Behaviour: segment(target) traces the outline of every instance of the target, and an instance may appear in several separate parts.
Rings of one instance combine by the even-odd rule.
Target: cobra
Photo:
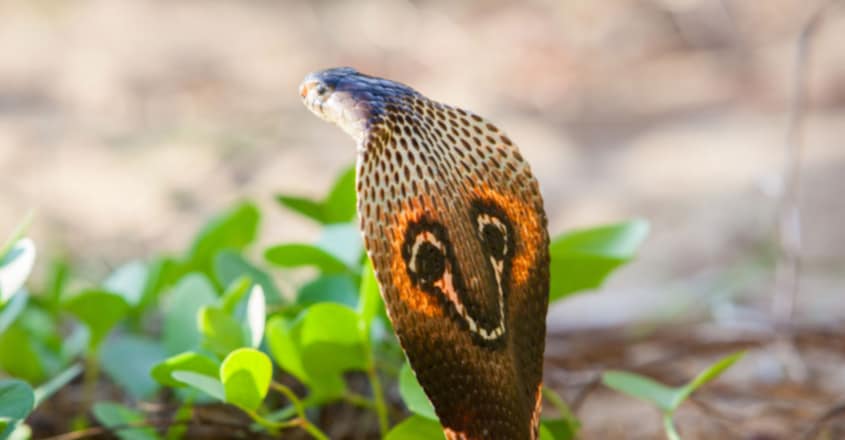
[[[538,184],[516,146],[498,127],[476,114],[431,100],[403,84],[359,73],[351,68],[335,68],[308,74],[299,89],[305,105],[320,118],[335,124],[353,137],[357,145],[356,180],[360,226],[391,321],[416,377],[431,401],[449,439],[535,439],[538,435],[546,316],[548,304],[549,268],[547,223]]]

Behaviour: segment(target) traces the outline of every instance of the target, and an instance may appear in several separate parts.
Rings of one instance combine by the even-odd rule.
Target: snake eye
[[[319,84],[316,89],[316,93],[320,96],[324,96],[328,91],[328,89],[325,85]]]

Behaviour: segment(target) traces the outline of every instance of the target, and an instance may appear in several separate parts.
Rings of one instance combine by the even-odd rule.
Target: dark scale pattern
[[[353,132],[349,127],[362,127],[359,143],[358,177],[358,210],[366,247],[373,263],[390,318],[412,366],[451,439],[536,439],[549,282],[546,219],[537,182],[514,144],[496,126],[477,115],[430,100],[406,86],[343,68],[316,73],[306,78],[326,86],[344,100],[338,111],[344,116],[321,114],[303,93],[311,110]]]

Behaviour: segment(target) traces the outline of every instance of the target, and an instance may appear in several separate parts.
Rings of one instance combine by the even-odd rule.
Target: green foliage
[[[349,167],[339,177],[325,199],[321,201],[317,201],[301,197],[285,195],[277,195],[277,201],[284,206],[324,225],[349,222],[354,219],[356,198],[355,189],[355,172],[354,167]]]
[[[560,235],[551,241],[550,250],[551,265],[550,300],[555,301],[578,291],[597,288],[612,271],[633,259],[638,249],[648,234],[648,225],[643,219],[589,229],[568,232]]]
[[[86,290],[65,301],[64,308],[67,312],[71,313],[87,327],[90,333],[90,345],[92,349],[96,349],[115,325],[119,323],[129,312],[129,305],[124,298],[114,293],[102,290]]]
[[[69,384],[85,368],[85,388],[91,389],[100,369],[131,401],[155,399],[165,388],[180,407],[178,418],[189,418],[193,407],[211,399],[237,406],[256,422],[254,428],[273,433],[296,426],[318,439],[328,439],[308,418],[312,408],[340,400],[375,411],[384,438],[392,439],[443,439],[443,434],[430,402],[403,357],[390,328],[371,263],[365,256],[355,221],[355,176],[353,168],[345,170],[322,201],[286,195],[276,197],[281,205],[317,222],[322,230],[318,240],[310,243],[277,243],[265,249],[253,249],[262,216],[255,204],[246,200],[208,221],[180,257],[161,255],[122,264],[98,284],[75,279],[71,264],[60,258],[50,263],[43,288],[30,294],[23,286],[35,260],[35,245],[24,237],[27,221],[0,248],[0,371],[40,386],[34,390],[20,379],[0,382],[0,439],[14,430],[25,432],[24,418],[42,401]],[[551,301],[601,284],[611,271],[631,260],[648,231],[645,222],[637,221],[565,234],[551,242]],[[97,423],[115,429],[119,439],[157,439],[160,435],[150,428],[125,426],[145,422],[145,414],[113,402],[89,402]],[[545,395],[562,417],[542,421],[541,438],[548,440],[574,439],[579,425],[554,393]],[[412,414],[392,429],[381,381],[399,386],[400,395]],[[367,376],[372,390],[361,395],[346,388],[349,372]],[[300,397],[284,384],[294,379],[306,388]],[[166,438],[180,438],[185,428],[173,425]],[[270,391],[281,394],[287,406],[279,407],[277,398],[267,398]],[[287,377],[285,381],[273,379],[274,366]],[[688,393],[708,379],[704,377],[688,386]]]
[[[248,411],[254,411],[258,409],[268,392],[272,376],[272,364],[268,356],[262,352],[248,347],[231,352],[223,362],[220,368],[220,379],[224,388],[226,401]]]
[[[401,397],[410,411],[420,416],[433,420],[439,420],[430,401],[416,379],[415,375],[409,364],[405,363],[402,367],[399,377],[399,389]]]
[[[117,437],[123,440],[156,440],[160,438],[156,432],[151,427],[139,427],[128,428],[127,426],[144,422],[145,418],[143,414],[139,412],[116,403],[105,402],[95,404],[92,411],[96,420],[106,427],[119,429],[116,432]]]
[[[680,439],[674,426],[673,417],[675,412],[686,399],[697,389],[716,378],[745,355],[745,352],[738,352],[721,359],[709,367],[688,383],[679,387],[669,387],[646,377],[634,373],[618,371],[608,371],[603,374],[602,380],[605,385],[620,392],[650,403],[660,410],[664,418],[664,426],[670,439]]]
[[[384,439],[388,440],[446,440],[439,422],[419,415],[413,415],[403,421],[392,429]]]

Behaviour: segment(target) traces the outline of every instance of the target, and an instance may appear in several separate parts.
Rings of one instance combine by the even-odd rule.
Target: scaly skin
[[[542,200],[536,180],[513,142],[493,124],[472,113],[430,100],[405,85],[359,73],[351,68],[336,68],[308,74],[299,90],[307,107],[321,118],[338,125],[355,139],[358,147],[357,172],[358,211],[362,233],[391,320],[417,378],[431,400],[448,439],[536,439],[538,430],[549,279],[548,234]]]

